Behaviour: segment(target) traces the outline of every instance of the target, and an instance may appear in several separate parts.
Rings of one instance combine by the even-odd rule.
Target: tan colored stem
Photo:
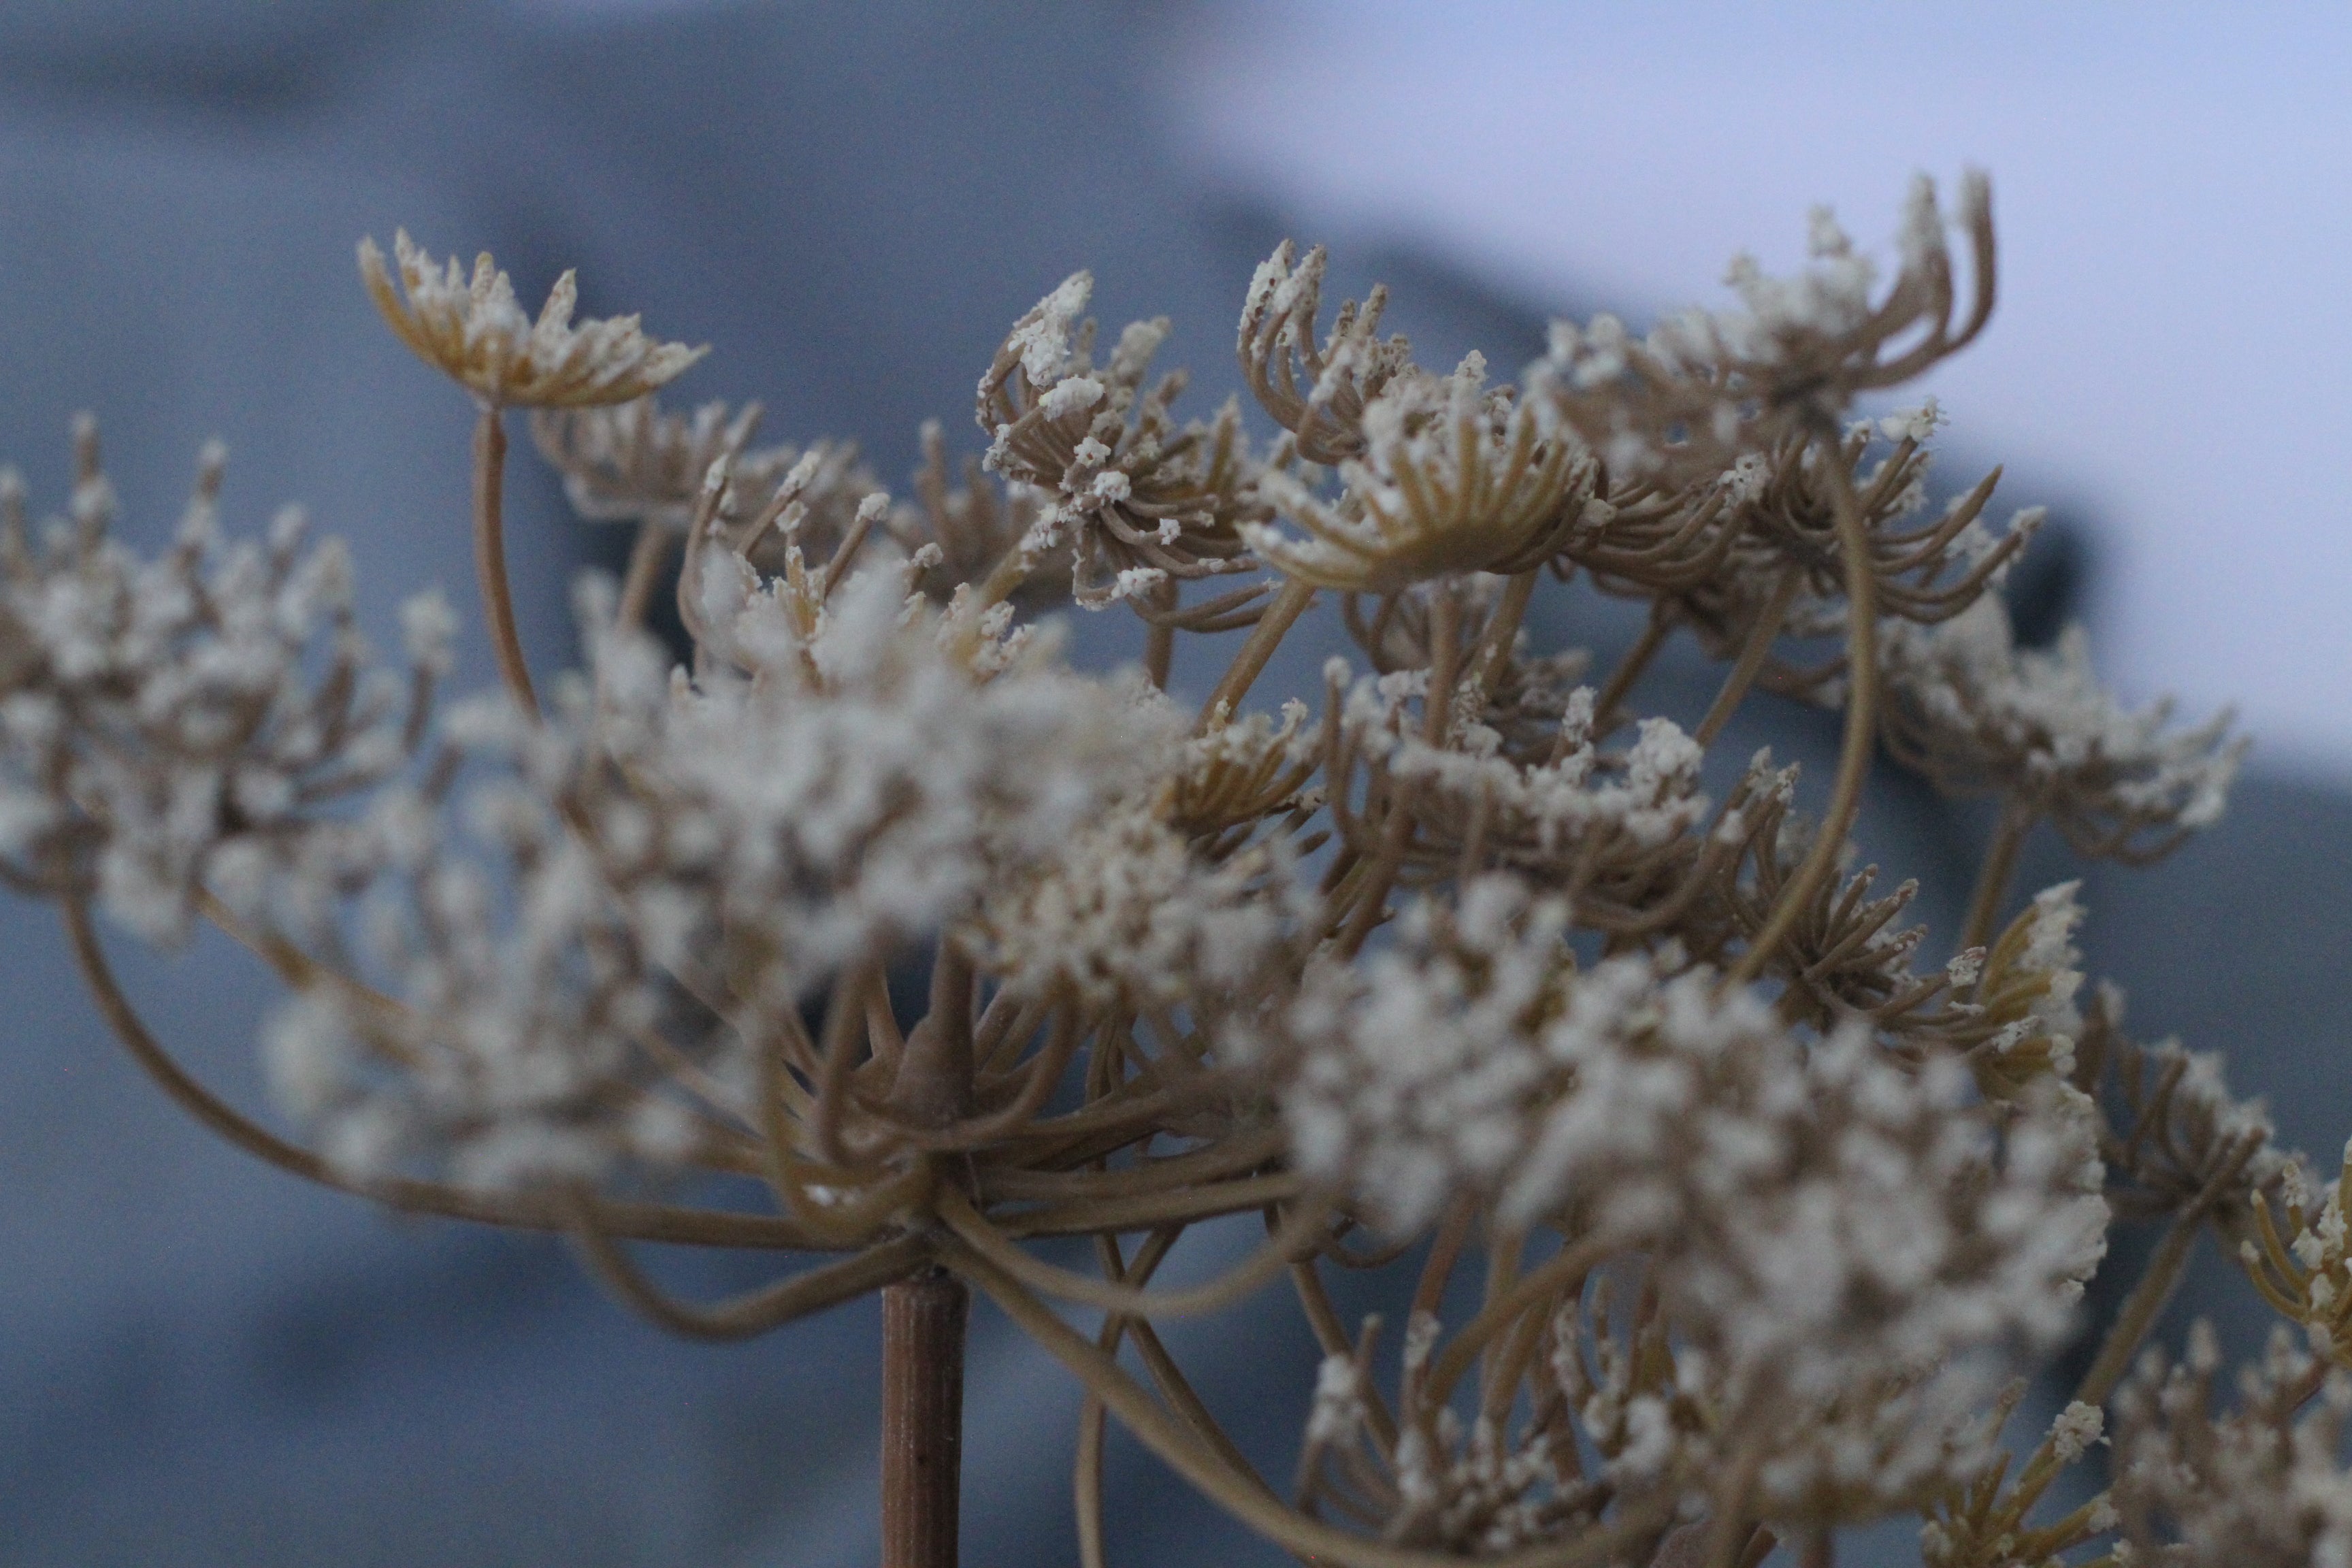
[[[2099,1352],[2076,1390],[2075,1400],[2095,1406],[2103,1405],[2128,1369],[2131,1361],[2182,1277],[2205,1219],[2201,1207],[2193,1205],[2175,1217],[2102,1342]]]
[[[1848,617],[1846,654],[1848,690],[1840,763],[1817,837],[1799,868],[1785,885],[1769,916],[1727,978],[1735,984],[1753,980],[1824,883],[1835,872],[1856,815],[1874,744],[1879,686],[1876,627],[1876,583],[1865,521],[1833,433],[1818,437],[1832,487],[1835,524],[1841,546]]]
[[[880,1244],[854,1256],[705,1308],[678,1301],[653,1283],[609,1235],[592,1200],[572,1195],[571,1233],[592,1273],[634,1310],[663,1328],[685,1337],[719,1342],[751,1338],[887,1286],[927,1264],[931,1244],[921,1237],[905,1237]]]
[[[507,447],[500,409],[493,406],[483,409],[477,425],[473,447],[474,537],[478,582],[501,678],[517,705],[527,715],[537,720],[540,710],[517,631],[503,541],[503,473]]]
[[[2005,805],[1985,853],[1958,945],[1962,950],[1981,946],[1990,941],[2014,875],[2021,849],[2038,816],[2032,808],[2013,799]]]
[[[615,626],[625,632],[642,628],[661,569],[669,555],[675,531],[664,522],[649,520],[640,522],[622,585],[615,615]]]
[[[1076,1200],[1004,1216],[998,1227],[1006,1237],[1016,1237],[1139,1231],[1173,1223],[1190,1224],[1231,1214],[1249,1212],[1297,1200],[1305,1189],[1305,1179],[1290,1172],[1126,1196]]]
[[[1070,1370],[1151,1451],[1237,1520],[1294,1552],[1351,1568],[1456,1568],[1459,1558],[1359,1538],[1296,1511],[1234,1475],[1093,1342],[1074,1330],[1011,1275],[974,1250],[950,1241],[943,1259],[985,1291],[1031,1338]],[[1653,1532],[1669,1517],[1675,1500],[1669,1497],[1570,1542],[1533,1547],[1486,1560],[1489,1568],[1591,1568]]]
[[[889,1285],[882,1292],[884,1324],[881,1492],[882,1568],[957,1568],[965,1344],[970,1293],[962,1279],[935,1268]]]
[[[1176,627],[1168,622],[1156,620],[1147,625],[1144,666],[1147,678],[1157,689],[1165,690],[1172,664]],[[1173,579],[1163,581],[1150,595],[1150,603],[1156,611],[1173,612],[1181,601],[1181,587]]]
[[[1596,698],[1591,738],[1596,742],[1606,737],[1615,728],[1616,713],[1675,626],[1674,618],[1662,601],[1653,605],[1641,637],[1622,658]],[[1552,756],[1555,763],[1566,755],[1568,737],[1564,731]]]
[[[1082,1568],[1108,1568],[1103,1541],[1102,1474],[1106,1411],[1101,1399],[1089,1388],[1082,1405],[1077,1451],[1073,1474]],[[1167,1227],[1154,1233],[1140,1247],[1132,1264],[1123,1263],[1116,1237],[1098,1237],[1095,1239],[1106,1279],[1139,1287],[1147,1283],[1181,1233],[1181,1227]],[[1107,1317],[1097,1338],[1103,1353],[1115,1356],[1133,1319],[1113,1313]]]
[[[1733,668],[1728,671],[1716,698],[1693,735],[1702,747],[1710,746],[1735,714],[1768,659],[1801,584],[1801,575],[1796,567],[1786,568],[1767,604],[1759,611]]]
[[[1545,1302],[1555,1291],[1585,1275],[1606,1257],[1611,1248],[1598,1237],[1589,1237],[1570,1245],[1524,1277],[1481,1311],[1447,1345],[1432,1364],[1423,1385],[1423,1405],[1433,1409],[1447,1401],[1455,1384],[1471,1367],[1487,1343],[1528,1310]]]
[[[1491,693],[1494,681],[1507,661],[1533,597],[1541,568],[1533,568],[1512,575],[1468,665],[1469,678],[1479,704]]]
[[[1255,1484],[1270,1498],[1277,1496],[1205,1405],[1160,1338],[1155,1329],[1143,1319],[1129,1319],[1128,1331],[1161,1398],[1234,1472]]]
[[[107,1023],[144,1072],[187,1114],[243,1152],[292,1175],[408,1212],[425,1213],[516,1228],[561,1232],[570,1222],[560,1201],[527,1194],[497,1195],[406,1178],[363,1182],[345,1177],[312,1152],[277,1136],[226,1104],[194,1079],[157,1041],[121,990],[106,959],[81,898],[68,894],[60,910],[83,978]],[[634,1203],[609,1205],[603,1210],[610,1234],[640,1240],[713,1247],[837,1250],[838,1245],[782,1218]]]
[[[1043,1262],[1019,1248],[956,1192],[943,1185],[935,1199],[938,1216],[963,1244],[1027,1288],[1066,1300],[1133,1316],[1169,1317],[1206,1313],[1237,1301],[1281,1273],[1320,1229],[1328,1212],[1326,1205],[1310,1201],[1293,1210],[1275,1235],[1249,1258],[1224,1274],[1200,1286],[1172,1290],[1144,1290],[1080,1274]]]
[[[1229,720],[1288,631],[1311,604],[1317,593],[1315,586],[1297,579],[1287,579],[1251,631],[1249,637],[1202,707],[1196,729],[1204,729],[1223,717]]]

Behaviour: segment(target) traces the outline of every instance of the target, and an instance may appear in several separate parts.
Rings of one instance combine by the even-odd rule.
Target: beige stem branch
[[[478,581],[502,679],[519,708],[534,721],[541,713],[516,626],[503,540],[503,478],[507,444],[500,408],[484,407],[478,421],[473,446],[474,539]]]

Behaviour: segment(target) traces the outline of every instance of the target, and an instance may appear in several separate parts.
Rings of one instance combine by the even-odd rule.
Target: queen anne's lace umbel
[[[651,396],[698,358],[628,319],[574,323],[569,274],[534,321],[500,273],[362,247],[362,277],[394,331],[475,398],[476,563],[503,689],[433,713],[460,617],[431,593],[402,611],[403,667],[380,668],[359,632],[346,554],[287,515],[255,544],[220,538],[215,451],[176,540],[151,557],[123,544],[90,427],[66,514],[34,525],[19,482],[0,476],[0,879],[58,903],[101,1009],[140,1062],[194,1115],[280,1168],[413,1209],[566,1231],[626,1300],[673,1329],[750,1334],[871,1289],[986,1289],[1149,1446],[1288,1552],[1357,1568],[1475,1562],[1757,1565],[1781,1542],[1819,1563],[1838,1527],[1908,1512],[1932,1568],[2348,1562],[2337,1366],[2352,1365],[2352,1174],[2322,1192],[2206,1054],[2125,1037],[2120,993],[2085,984],[2081,883],[2012,889],[2021,846],[2045,821],[2082,853],[2148,859],[2218,816],[2243,743],[2107,696],[2076,633],[2049,654],[2016,648],[1998,595],[2039,514],[1986,527],[1992,479],[1934,504],[1937,405],[1859,416],[1854,399],[1910,382],[1979,333],[1994,298],[1989,193],[1971,176],[1950,216],[1921,181],[1885,273],[1823,212],[1799,274],[1733,264],[1734,310],[1560,327],[1520,384],[1418,366],[1378,291],[1320,325],[1324,255],[1281,247],[1242,293],[1239,369],[1276,435],[1254,442],[1239,405],[1180,426],[1181,373],[1151,378],[1168,323],[1133,323],[1098,363],[1080,272],[1013,324],[978,387],[984,447],[957,466],[938,424],[903,500],[843,441],[754,447],[757,407],[664,413]],[[91,912],[155,943],[215,923],[286,984],[262,1056],[289,1138],[217,1097],[174,1060],[116,981]],[[1286,1501],[1218,1429],[1152,1324],[1283,1276],[1299,1294],[1321,1359]],[[582,515],[637,529],[626,580],[583,584],[579,668],[536,682],[517,634],[503,564],[505,411],[520,406]],[[1919,888],[1861,859],[1863,778],[1874,749],[2000,808],[1961,931],[1916,923]],[[2224,1411],[2200,1340],[2185,1373],[2126,1373],[2209,1227],[2295,1330]],[[2115,1218],[2168,1226],[2059,1415],[2024,1453],[2005,1450],[2027,1368],[2065,1337]],[[630,1239],[809,1251],[830,1260],[711,1307],[672,1299],[633,1263]],[[1845,710],[1844,747],[1828,785],[1718,746],[1732,719],[1785,697]],[[1150,1279],[1189,1227],[1233,1215],[1268,1233],[1260,1253],[1209,1285],[1170,1291]],[[1357,649],[1304,691],[1252,695],[1322,595]],[[1072,668],[1053,609],[1137,616],[1138,668]],[[1684,634],[1723,674],[1705,709],[1658,712],[1650,661]],[[1345,1323],[1325,1281],[1330,1264],[1399,1270],[1387,1322]],[[1631,647],[1576,647],[1585,585],[1648,606]],[[2113,1429],[2112,1487],[2062,1509],[2057,1479],[2087,1476]],[[1093,1237],[1099,1278],[1026,1249],[1045,1237]],[[1220,677],[1194,679],[1202,634],[1244,632]],[[1045,1297],[1110,1313],[1099,1341],[1076,1334]],[[647,630],[674,574],[682,643]],[[893,1518],[941,1505],[907,1482]]]

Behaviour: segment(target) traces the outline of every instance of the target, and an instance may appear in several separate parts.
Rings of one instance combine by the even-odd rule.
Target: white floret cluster
[[[854,573],[803,631],[779,584],[754,585],[731,607],[726,644],[741,663],[688,682],[646,638],[609,633],[610,596],[600,587],[583,599],[590,657],[585,678],[565,683],[547,724],[526,721],[501,697],[454,712],[450,737],[468,755],[505,770],[467,798],[477,848],[507,869],[507,891],[446,846],[440,827],[414,799],[392,799],[362,831],[337,838],[341,863],[385,872],[401,890],[369,921],[374,957],[401,1011],[389,1015],[342,987],[311,991],[280,1021],[272,1046],[275,1078],[290,1110],[320,1124],[337,1157],[373,1173],[420,1157],[485,1186],[599,1174],[624,1158],[676,1158],[691,1147],[675,1103],[639,1087],[654,1078],[645,1049],[674,1009],[668,974],[755,1017],[792,1009],[851,963],[884,959],[972,912],[982,892],[1066,858],[1085,823],[1173,750],[1163,718],[1109,685],[1071,676],[1033,644],[986,679],[943,650],[944,620],[907,596],[897,568]],[[722,1082],[742,1082],[741,1047],[723,1030],[709,1047]],[[1241,963],[1248,932],[1211,941],[1204,963]],[[1070,965],[1074,954],[1039,952],[1041,966]]]
[[[2196,1324],[2183,1363],[2168,1368],[2154,1352],[2116,1397],[2116,1497],[2123,1528],[2120,1556],[2130,1562],[2190,1568],[2344,1568],[2352,1563],[2352,1478],[2341,1458],[2341,1443],[2352,1405],[2352,1384],[2339,1373],[2327,1374],[2309,1409],[2297,1409],[2313,1373],[2311,1360],[2280,1330],[2260,1364],[2241,1373],[2237,1409],[2221,1413],[2211,1396],[2221,1352],[2209,1326]]]
[[[988,895],[977,922],[990,947],[991,965],[1017,994],[1072,996],[1089,1005],[1171,1006],[1233,993],[1278,958],[1306,908],[1288,867],[1273,855],[1254,852],[1210,865],[1146,802],[1116,808],[1073,835],[1064,849]]]
[[[1284,1103],[1302,1168],[1344,1187],[1400,1232],[1426,1222],[1459,1194],[1486,1195],[1504,1226],[1554,1226],[1652,1253],[1685,1326],[1735,1384],[1821,1405],[1868,1377],[1916,1373],[1968,1346],[2053,1341],[2104,1248],[2103,1180],[2086,1101],[2056,1083],[2006,1119],[1968,1110],[1969,1075],[1948,1057],[1915,1067],[1885,1055],[1862,1028],[1801,1044],[1758,997],[1701,968],[1669,974],[1648,956],[1612,957],[1578,973],[1562,940],[1566,910],[1499,875],[1471,886],[1452,915],[1424,904],[1409,910],[1393,944],[1353,969],[1317,966],[1286,1016],[1297,1062]]]
[[[2246,747],[2228,735],[2233,717],[2225,710],[2202,726],[2173,726],[2170,700],[2127,709],[2099,683],[2082,628],[2070,627],[2049,652],[2017,647],[2005,606],[1989,595],[1939,626],[1890,621],[1883,629],[1885,658],[1898,703],[1889,721],[1890,739],[1942,782],[1962,789],[1998,788],[2054,820],[2081,848],[2137,851],[2138,838],[2207,827],[2220,818]]]
[[[1442,745],[1425,739],[1416,709],[1427,697],[1428,671],[1410,670],[1356,680],[1348,691],[1341,721],[1359,752],[1399,779],[1418,780],[1465,816],[1476,801],[1496,815],[1506,838],[1538,855],[1556,856],[1595,837],[1620,837],[1638,848],[1658,848],[1690,832],[1707,816],[1711,803],[1699,787],[1705,750],[1670,719],[1656,716],[1639,721],[1633,743],[1620,751],[1601,752],[1594,736],[1593,690],[1580,686],[1568,694],[1553,757],[1531,765],[1505,755],[1501,733],[1456,710],[1460,721]],[[1335,659],[1326,676],[1335,688],[1346,679],[1346,667]]]
[[[222,543],[215,503],[223,458],[217,446],[205,452],[195,497],[168,552],[144,560],[112,537],[114,495],[97,466],[95,426],[78,428],[82,473],[68,515],[26,536],[20,481],[0,474],[0,515],[5,515],[5,576],[0,576],[0,851],[19,884],[61,890],[89,884],[108,913],[141,937],[171,944],[184,939],[206,884],[232,907],[249,907],[271,868],[296,855],[309,826],[332,801],[378,784],[406,762],[434,680],[449,669],[453,621],[437,594],[419,597],[405,611],[413,668],[408,677],[374,668],[353,618],[350,556],[335,539],[305,549],[306,522],[298,510],[281,511],[264,542]]]

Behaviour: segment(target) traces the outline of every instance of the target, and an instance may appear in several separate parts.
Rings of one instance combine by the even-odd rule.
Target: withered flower
[[[510,280],[485,251],[478,258],[469,280],[454,258],[440,268],[402,230],[395,234],[397,288],[372,238],[361,241],[358,262],[369,292],[389,327],[422,359],[467,387],[484,405],[496,406],[574,407],[630,402],[668,384],[709,352],[647,338],[635,316],[572,322],[578,289],[572,271],[560,276],[535,323],[519,307]]]
[[[1297,581],[1352,593],[1392,594],[1426,578],[1469,573],[1515,574],[1544,565],[1580,520],[1599,476],[1598,465],[1575,438],[1549,416],[1543,405],[1520,401],[1511,388],[1486,388],[1484,358],[1473,353],[1450,376],[1400,373],[1363,406],[1361,455],[1342,459],[1336,469],[1344,489],[1328,500],[1291,470],[1268,470],[1259,489],[1275,509],[1307,533],[1301,541],[1264,524],[1244,527],[1244,538],[1272,564]]]
[[[1316,324],[1327,258],[1323,247],[1316,246],[1294,269],[1295,247],[1286,239],[1253,276],[1240,321],[1236,350],[1245,379],[1258,402],[1291,436],[1297,454],[1307,462],[1328,467],[1364,452],[1369,442],[1361,422],[1368,407],[1393,381],[1413,372],[1409,342],[1401,335],[1381,340],[1376,333],[1387,297],[1384,286],[1376,286],[1360,307],[1352,300],[1343,304],[1326,340],[1317,344]]]
[[[1529,395],[1543,396],[1623,480],[1652,477],[1672,488],[1713,480],[1748,454],[1769,451],[1785,439],[1831,433],[1855,396],[1908,383],[1973,340],[1990,315],[1995,293],[1995,258],[1988,182],[1974,171],[1963,177],[1957,221],[1973,253],[1973,287],[1962,308],[1933,182],[1921,175],[1913,184],[1902,227],[1903,265],[1892,287],[1874,301],[1876,270],[1823,208],[1813,213],[1810,268],[1790,279],[1767,276],[1748,256],[1735,258],[1726,279],[1741,293],[1746,310],[1716,314],[1692,310],[1664,320],[1645,338],[1636,339],[1615,316],[1599,316],[1583,328],[1556,321],[1549,356],[1533,374]]]
[[[562,476],[566,494],[575,512],[588,521],[648,522],[682,531],[691,516],[711,465],[727,460],[734,486],[763,494],[791,464],[751,458],[745,450],[762,413],[755,402],[731,413],[724,402],[703,403],[688,416],[665,411],[652,395],[621,404],[534,409],[529,426],[541,456]]]
[[[1046,504],[1034,486],[1005,484],[991,476],[978,455],[965,459],[960,487],[950,484],[946,442],[940,421],[927,419],[920,428],[921,463],[913,475],[913,500],[894,506],[887,522],[888,532],[911,556],[929,545],[937,545],[939,560],[926,568],[920,581],[927,595],[944,603],[959,586],[981,584],[999,563],[1010,558],[1036,528]],[[1066,541],[1024,563],[1024,580],[1007,596],[1024,609],[1037,610],[1067,599],[1076,567]]]
[[[2078,853],[2138,864],[2158,858],[2220,816],[2248,742],[2229,734],[2233,717],[2227,710],[2201,726],[2173,729],[2169,700],[2126,710],[2097,682],[2081,628],[2069,628],[2053,652],[2017,648],[2006,610],[1998,599],[1985,598],[1937,626],[1890,623],[1884,642],[1890,691],[1882,731],[1890,752],[1952,793],[2000,793],[2023,810],[2053,823]]]
[[[1092,363],[1093,321],[1078,320],[1091,296],[1092,276],[1080,271],[1017,321],[980,384],[976,418],[992,438],[985,467],[1049,497],[1032,534],[1040,552],[1066,538],[1074,552],[1074,592],[1088,609],[1152,596],[1171,584],[1252,570],[1243,529],[1271,514],[1256,495],[1256,466],[1240,429],[1238,405],[1229,402],[1211,426],[1176,426],[1170,408],[1187,383],[1180,371],[1144,389],[1150,361],[1170,330],[1166,318],[1128,325],[1106,365]],[[1229,595],[1219,605],[1228,610],[1242,601]]]

